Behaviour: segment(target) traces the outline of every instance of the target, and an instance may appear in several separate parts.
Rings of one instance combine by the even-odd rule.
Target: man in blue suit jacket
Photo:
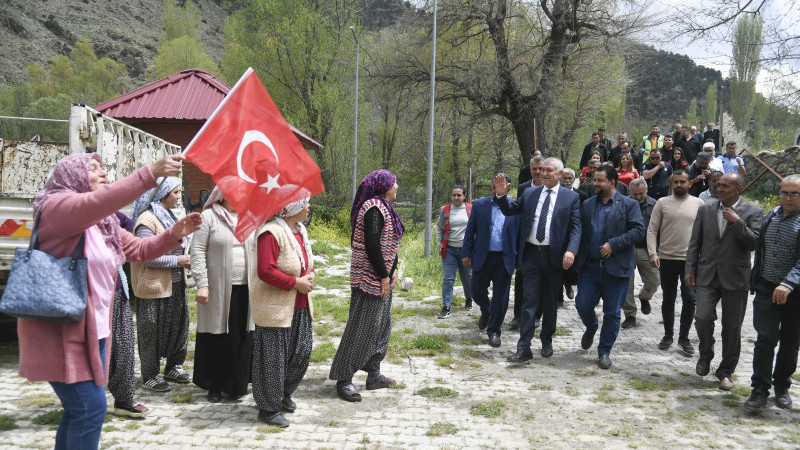
[[[615,186],[618,179],[616,170],[609,166],[601,166],[595,173],[594,178],[596,195],[584,202],[581,213],[582,233],[580,248],[576,261],[579,272],[578,291],[575,301],[578,312],[586,328],[581,341],[582,348],[589,349],[599,325],[594,309],[603,297],[603,322],[598,349],[598,366],[607,370],[611,365],[610,352],[618,335],[620,326],[620,312],[626,296],[629,278],[634,275],[635,261],[635,244],[646,235],[643,220],[638,202],[617,192]]]
[[[465,267],[472,265],[472,289],[475,302],[480,306],[481,312],[478,329],[487,329],[490,346],[500,347],[501,326],[504,320],[509,301],[510,281],[516,265],[516,239],[520,221],[505,217],[498,206],[492,201],[492,197],[485,197],[474,201],[471,215],[468,221],[462,248],[462,262]],[[488,289],[490,282],[493,287],[493,296],[490,304],[488,296]],[[510,182],[510,177],[504,174],[499,174],[505,179]],[[491,191],[494,195],[494,184]]]
[[[534,333],[536,312],[541,309],[543,316],[540,337],[542,344],[541,353],[544,358],[552,356],[552,337],[556,329],[558,302],[561,293],[562,271],[571,267],[579,247],[581,235],[580,210],[580,198],[578,194],[559,185],[564,165],[558,158],[547,158],[543,164],[543,185],[526,190],[518,200],[509,203],[506,194],[510,186],[497,176],[495,201],[505,215],[519,215],[521,220],[517,251],[523,273],[524,285],[524,301],[520,325],[520,338],[517,345],[517,352],[508,359],[516,363],[532,359],[530,347]]]

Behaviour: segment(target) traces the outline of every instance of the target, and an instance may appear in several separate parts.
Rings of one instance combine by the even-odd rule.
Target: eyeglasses
[[[793,192],[780,191],[780,197],[783,198],[790,197],[794,199],[800,198],[800,192],[795,191]]]

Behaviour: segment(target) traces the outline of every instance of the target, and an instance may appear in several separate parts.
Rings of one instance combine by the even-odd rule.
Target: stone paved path
[[[653,302],[653,313],[640,317],[640,327],[622,331],[612,353],[614,366],[606,372],[595,367],[596,348],[581,351],[579,342],[583,329],[571,300],[559,313],[559,333],[554,340],[555,356],[546,360],[538,356],[539,344],[534,340],[534,361],[524,365],[510,365],[504,359],[515,351],[516,335],[504,328],[502,348],[492,349],[476,326],[477,310],[467,313],[457,307],[449,320],[435,320],[440,299],[418,289],[410,294],[397,292],[394,305],[412,309],[415,314],[395,320],[393,346],[382,370],[402,384],[395,389],[362,392],[364,401],[353,405],[336,398],[331,380],[327,380],[330,358],[312,365],[295,395],[298,411],[287,416],[293,425],[284,430],[263,426],[256,419],[257,410],[250,395],[238,402],[207,403],[204,391],[190,385],[175,387],[171,393],[158,394],[138,389],[136,398],[153,410],[143,421],[109,416],[100,441],[103,448],[430,448],[434,449],[457,448],[797,448],[800,444],[800,412],[779,410],[772,402],[765,414],[749,415],[741,406],[749,391],[754,334],[750,315],[744,320],[742,356],[733,393],[720,392],[712,375],[702,378],[694,374],[695,357],[685,357],[674,347],[667,352],[655,349],[663,333],[660,322],[660,291]],[[56,427],[34,424],[36,418],[61,407],[48,384],[28,383],[17,376],[16,344],[6,338],[0,345],[0,448],[52,448]],[[421,335],[430,335],[449,344],[432,356],[406,355],[402,345]],[[343,323],[325,315],[315,323],[315,346],[330,342],[337,346]],[[316,293],[342,305],[347,301],[346,283]],[[346,253],[328,267],[326,276],[346,273]],[[365,376],[360,373],[354,382],[363,390]],[[424,397],[421,393],[449,394],[455,397]]]

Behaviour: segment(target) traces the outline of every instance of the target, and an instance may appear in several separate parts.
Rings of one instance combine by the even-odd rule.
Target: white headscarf
[[[308,261],[308,267],[306,267],[306,263],[303,257],[303,250],[293,235],[294,232],[290,229],[284,218],[293,216],[299,213],[309,203],[309,199],[306,198],[289,204],[282,209],[268,221],[278,224],[283,229],[289,238],[297,255],[300,260],[302,269],[309,271],[313,268],[313,256],[306,229],[302,223],[298,222],[296,225],[296,229],[301,235],[306,254]]]

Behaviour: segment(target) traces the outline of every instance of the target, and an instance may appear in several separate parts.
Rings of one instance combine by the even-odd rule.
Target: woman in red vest
[[[472,207],[470,203],[465,202],[464,187],[456,184],[451,191],[452,203],[444,206],[437,221],[436,236],[439,251],[442,258],[443,272],[442,292],[443,306],[441,311],[437,314],[437,318],[442,319],[449,317],[451,313],[453,287],[457,269],[459,274],[464,291],[466,310],[472,310],[471,273],[470,268],[463,265],[461,261],[461,249],[467,224]]]

